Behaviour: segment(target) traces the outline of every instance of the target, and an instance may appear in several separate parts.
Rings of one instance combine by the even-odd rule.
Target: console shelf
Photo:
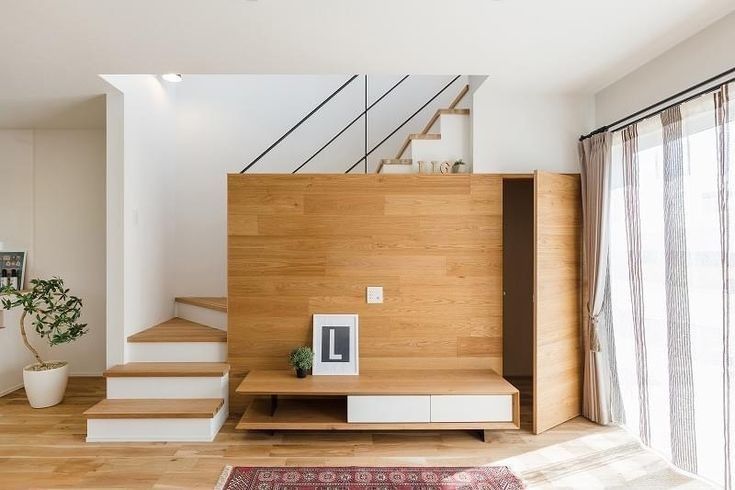
[[[251,371],[237,389],[237,393],[256,396],[236,427],[242,430],[502,430],[519,428],[519,391],[500,376],[489,370],[448,370],[444,371],[370,371],[357,376],[311,376],[298,380],[291,371]],[[426,419],[419,421],[394,419],[387,421],[375,420],[365,421],[357,419],[357,409],[351,418],[349,403],[362,404],[383,408],[387,402],[400,405],[403,398],[408,403],[426,404]],[[498,405],[503,416],[493,415],[493,407]],[[472,401],[477,399],[478,407],[472,412]],[[483,408],[490,402],[489,409]],[[388,417],[393,415],[388,409]]]

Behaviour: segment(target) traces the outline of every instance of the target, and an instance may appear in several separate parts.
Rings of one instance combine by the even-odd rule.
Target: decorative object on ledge
[[[460,159],[456,161],[455,161],[452,167],[452,173],[466,173],[467,171],[467,167],[465,162],[461,159]]]
[[[57,345],[73,341],[87,333],[87,325],[78,322],[81,315],[82,300],[69,294],[69,290],[64,287],[63,279],[53,278],[48,280],[35,279],[31,281],[31,291],[23,292],[9,286],[0,289],[0,294],[7,295],[1,298],[2,308],[6,310],[17,307],[22,308],[23,312],[19,320],[21,335],[25,346],[36,358],[37,362],[24,367],[23,373],[24,385],[30,403],[33,408],[43,408],[57,405],[63,399],[68,379],[68,361],[44,361],[28,339],[25,328],[25,317],[31,317],[34,330],[53,347]]]
[[[9,286],[16,290],[22,290],[24,286],[26,263],[26,252],[22,251],[18,252],[2,251],[0,254],[0,289]]]
[[[313,336],[314,358],[313,375],[359,375],[358,322],[358,314],[313,314]]]
[[[306,346],[301,346],[291,351],[289,358],[289,364],[295,368],[297,377],[300,378],[305,378],[313,365],[314,353],[310,347]]]
[[[419,173],[425,174],[429,174],[433,172],[433,167],[431,162],[421,161],[418,162],[419,168]]]
[[[313,490],[327,488],[340,488],[348,490],[363,488],[384,488],[409,490],[413,488],[429,488],[439,490],[463,489],[467,490],[494,489],[516,490],[525,488],[521,480],[506,466],[462,467],[252,467],[226,466],[215,487],[216,490],[247,490],[285,488],[298,488],[304,490]]]

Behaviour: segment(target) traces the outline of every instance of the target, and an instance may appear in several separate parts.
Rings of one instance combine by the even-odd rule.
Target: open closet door
[[[534,177],[534,262],[533,407],[534,433],[540,433],[581,414],[582,369],[580,321],[581,217],[580,175],[557,174],[537,171]]]

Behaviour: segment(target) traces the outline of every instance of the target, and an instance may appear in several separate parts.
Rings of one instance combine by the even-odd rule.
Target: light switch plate
[[[367,303],[372,304],[383,303],[383,287],[379,286],[367,286]]]

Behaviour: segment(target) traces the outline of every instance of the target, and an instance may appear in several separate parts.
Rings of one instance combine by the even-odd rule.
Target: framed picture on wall
[[[313,314],[313,339],[314,361],[312,375],[359,375],[358,321],[358,314]]]
[[[23,290],[25,285],[26,255],[25,251],[16,252],[4,251],[0,251],[0,287],[10,286],[18,290]]]

